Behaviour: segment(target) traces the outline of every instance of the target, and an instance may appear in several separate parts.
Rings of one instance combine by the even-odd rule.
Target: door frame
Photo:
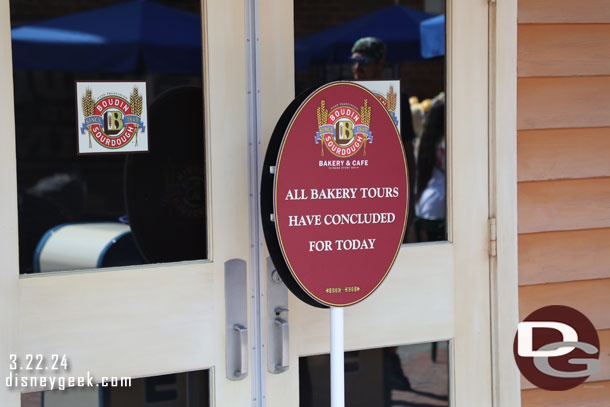
[[[249,376],[243,380],[227,380],[225,352],[225,306],[224,283],[225,262],[233,257],[250,261],[248,178],[247,123],[243,120],[227,120],[227,111],[236,117],[247,117],[246,84],[245,3],[240,0],[209,0],[202,3],[206,179],[208,226],[208,259],[174,263],[134,266],[92,271],[75,271],[29,276],[18,275],[18,222],[12,62],[9,1],[0,5],[0,25],[5,33],[0,40],[0,83],[4,91],[0,96],[4,103],[0,116],[4,121],[3,145],[0,162],[2,185],[6,192],[1,199],[0,230],[2,237],[0,268],[0,361],[0,370],[6,378],[9,373],[8,355],[27,353],[52,354],[51,349],[65,349],[71,369],[63,375],[80,376],[89,369],[95,378],[107,375],[138,377],[205,369],[210,369],[211,406],[245,405],[252,402],[252,351],[248,352]],[[14,407],[20,406],[20,390],[0,387],[0,405]],[[151,301],[134,301],[131,295],[147,298]],[[112,335],[122,337],[125,342],[119,345]],[[248,324],[253,321],[250,316],[251,305],[248,301]],[[46,328],[50,329],[46,337],[38,333]],[[126,344],[143,344],[130,349]],[[157,321],[154,312],[164,317]],[[253,343],[250,333],[248,350]],[[176,336],[174,330],[186,333]],[[81,323],[87,327],[78,331]],[[162,351],[163,357],[153,357]]]
[[[492,319],[494,336],[492,345],[494,405],[511,407],[520,405],[520,393],[519,376],[510,351],[518,317],[517,247],[516,160],[516,71],[517,55],[516,51],[517,1],[492,2],[490,9],[489,44],[490,73],[489,78],[490,101],[489,105],[490,121],[489,125],[490,145],[490,215],[497,218],[498,235],[497,239],[498,255],[490,259],[492,278]],[[19,277],[14,272],[18,267],[14,254],[18,249],[16,240],[7,240],[0,247],[0,327],[14,327],[18,323]],[[17,220],[13,215],[17,210],[15,201],[3,199],[0,214],[0,228],[16,235]],[[14,349],[17,342],[17,332],[4,331],[0,338],[0,355],[7,355]],[[0,83],[4,84],[4,93],[12,93],[12,64],[2,63],[0,67]],[[0,385],[0,405],[18,405],[20,393]],[[0,41],[0,55],[3,61],[11,61],[10,27],[5,27],[5,33]],[[0,111],[0,119],[8,131],[14,127],[14,111],[11,103]],[[0,160],[5,162],[14,160],[14,139],[7,138],[4,148],[0,149]],[[6,190],[16,190],[16,168],[9,168],[3,186]],[[5,1],[0,9],[0,18],[8,18],[10,5]],[[8,364],[2,364],[1,371],[8,375]],[[290,67],[284,67],[284,74],[292,72]],[[263,260],[259,260],[259,269],[264,270]],[[260,133],[261,123],[260,118],[257,125]],[[281,43],[287,39],[275,38]]]
[[[487,120],[476,118],[475,127],[483,124],[487,139],[486,149],[489,162],[487,177],[489,188],[486,205],[489,217],[497,219],[498,240],[498,256],[489,258],[488,276],[484,279],[476,272],[464,272],[463,281],[457,282],[455,297],[456,315],[455,332],[468,329],[471,313],[483,313],[489,325],[478,327],[478,334],[465,335],[469,340],[453,344],[455,363],[463,365],[478,352],[490,352],[490,364],[473,373],[486,379],[489,384],[487,395],[477,399],[481,403],[511,407],[519,404],[518,376],[512,357],[506,350],[506,344],[512,341],[516,324],[517,307],[516,282],[517,264],[516,227],[516,26],[516,2],[503,2],[499,5],[494,1],[484,2],[473,0],[460,3],[460,8],[450,6],[459,2],[449,2],[447,14],[461,13],[460,22],[474,10],[477,14],[477,21],[486,20],[486,25],[454,27],[448,42],[449,49],[451,40],[466,33],[484,47],[470,56],[487,65],[486,70],[474,73],[468,71],[469,64],[462,62],[461,66],[453,65],[453,74],[461,80],[455,86],[468,87],[469,81],[484,81],[484,92],[479,95],[486,105]],[[269,0],[259,0],[259,14],[273,20],[273,24],[262,24],[261,35],[264,42],[273,44],[272,49],[292,50],[293,28],[292,6],[271,5]],[[264,50],[262,60],[274,60],[271,69],[262,70],[260,82],[268,84],[278,81],[286,85],[282,90],[292,85],[292,78],[285,78],[293,72],[293,66]],[[278,117],[291,98],[285,96],[287,92],[280,92],[279,97],[286,100],[278,101],[278,94],[269,95],[265,90],[258,105],[275,111],[262,117],[262,140],[271,133],[274,123],[269,117]],[[460,406],[467,402],[463,395],[482,392],[467,374],[451,380],[457,389],[453,402]],[[485,291],[489,296],[474,298],[468,294],[470,277],[477,281],[477,287]],[[461,272],[468,267],[468,257],[457,253],[455,261]],[[452,179],[453,187],[469,188],[467,181]],[[450,229],[450,241],[463,247],[466,243],[463,238],[452,236]],[[277,376],[268,376],[267,382],[281,382]],[[468,223],[470,219],[453,219],[454,222]],[[476,223],[476,227],[488,231],[488,226]],[[447,58],[452,58],[449,50]],[[471,35],[474,30],[478,35]]]
[[[497,219],[497,255],[490,257],[492,323],[492,349],[493,401],[495,407],[519,407],[521,403],[520,374],[513,357],[513,341],[519,319],[518,308],[518,276],[517,185],[517,25],[518,1],[491,1],[489,9],[489,81],[490,103],[489,107],[490,167],[490,217]]]
[[[8,355],[13,353],[18,341],[16,328],[18,321],[19,287],[19,274],[15,271],[19,270],[18,255],[18,243],[17,239],[9,239],[2,242],[0,246],[0,325],[3,329],[0,335],[0,374],[3,378],[9,375]],[[13,95],[12,58],[10,24],[0,24],[5,29],[0,37],[0,55],[3,61],[0,65],[0,81],[3,93]],[[17,213],[17,200],[0,199],[0,229],[17,237],[18,219],[13,215]],[[0,110],[0,119],[4,124],[4,131],[14,135],[15,123],[14,106],[11,102]],[[3,383],[0,387],[0,404],[10,406],[19,406],[20,400],[20,392],[7,388]],[[16,196],[17,187],[16,166],[11,166],[2,169],[8,171],[3,178],[2,187],[6,190],[11,191],[10,196]],[[15,136],[5,138],[6,143],[0,150],[0,162],[8,162],[13,163],[15,159]],[[10,16],[9,1],[0,4],[0,20],[9,22]]]

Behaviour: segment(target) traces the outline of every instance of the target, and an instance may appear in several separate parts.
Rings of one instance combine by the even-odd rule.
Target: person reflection
[[[352,63],[352,73],[355,80],[377,80],[381,79],[383,70],[385,65],[386,46],[384,42],[378,38],[372,37],[366,37],[360,39],[355,42],[351,50],[351,57],[349,58]]]
[[[354,80],[381,80],[383,71],[386,63],[386,45],[381,39],[373,37],[365,37],[356,41],[351,50],[351,55],[349,59],[352,65],[352,74]],[[409,97],[402,86],[400,99],[401,113],[400,133],[407,161],[407,167],[409,178],[409,211],[406,229],[403,242],[414,241],[411,231],[414,217],[415,201],[414,197],[415,189],[415,162],[413,142],[415,138],[412,115],[409,102]]]
[[[414,225],[418,241],[433,241],[446,240],[446,192],[445,188],[446,182],[445,139],[445,105],[444,94],[442,93],[432,101],[431,109],[426,117],[417,155],[417,175],[415,203],[415,218]]]

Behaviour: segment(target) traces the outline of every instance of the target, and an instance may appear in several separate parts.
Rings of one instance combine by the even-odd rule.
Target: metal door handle
[[[285,284],[284,285],[270,258],[268,256],[266,269],[267,281],[267,316],[266,325],[268,342],[267,351],[267,371],[273,374],[280,374],[289,370],[290,360],[288,290]]]
[[[238,369],[234,373],[234,377],[241,377],[247,375],[248,371],[248,341],[247,328],[240,324],[236,324],[232,326],[237,333],[238,337],[239,350],[238,359]]]
[[[248,331],[247,302],[247,266],[245,261],[240,259],[232,259],[225,262],[225,329],[226,377],[230,380],[243,380],[248,374]]]
[[[289,337],[288,322],[285,320],[277,317],[274,321],[275,326],[279,329],[279,337],[280,355],[279,362],[275,366],[277,370],[286,370],[289,366],[289,350],[288,343]]]

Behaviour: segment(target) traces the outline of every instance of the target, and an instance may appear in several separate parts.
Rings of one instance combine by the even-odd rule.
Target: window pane
[[[408,163],[411,200],[405,242],[447,241],[446,181],[445,74],[446,69],[445,50],[445,0],[366,1],[362,0],[294,0],[295,30],[295,88],[297,93],[335,80],[400,80],[400,128]]]
[[[20,260],[20,273],[43,272],[201,259],[207,258],[207,235],[205,202],[203,90],[200,1],[196,0],[133,2],[98,0],[83,2],[59,0],[37,7],[24,0],[10,0],[15,100]],[[132,119],[118,108],[89,112],[85,101],[90,100],[92,106],[101,106],[106,97],[130,104]],[[89,116],[99,122],[99,133],[94,126],[77,126]],[[127,152],[138,143],[149,146],[142,152]],[[116,90],[117,84],[126,84],[136,94]],[[109,141],[122,138],[126,145],[111,147]],[[147,121],[137,125],[127,120],[143,120],[147,113]]]
[[[448,406],[449,382],[448,341],[346,352],[344,357],[345,371],[345,395],[346,405],[353,407],[427,406]],[[330,406],[330,355],[319,355],[299,358],[300,396],[300,407],[323,407]]]
[[[121,385],[105,387],[93,387],[71,388],[63,390],[53,390],[21,394],[21,407],[145,407],[152,406],[175,407],[206,407],[210,406],[209,381],[209,370],[184,373],[172,374],[135,379],[131,379],[130,385]]]

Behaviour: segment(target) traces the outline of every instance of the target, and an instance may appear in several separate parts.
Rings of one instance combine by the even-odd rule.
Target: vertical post
[[[331,337],[330,355],[331,361],[331,407],[345,407],[344,367],[344,311],[342,307],[330,307]]]

